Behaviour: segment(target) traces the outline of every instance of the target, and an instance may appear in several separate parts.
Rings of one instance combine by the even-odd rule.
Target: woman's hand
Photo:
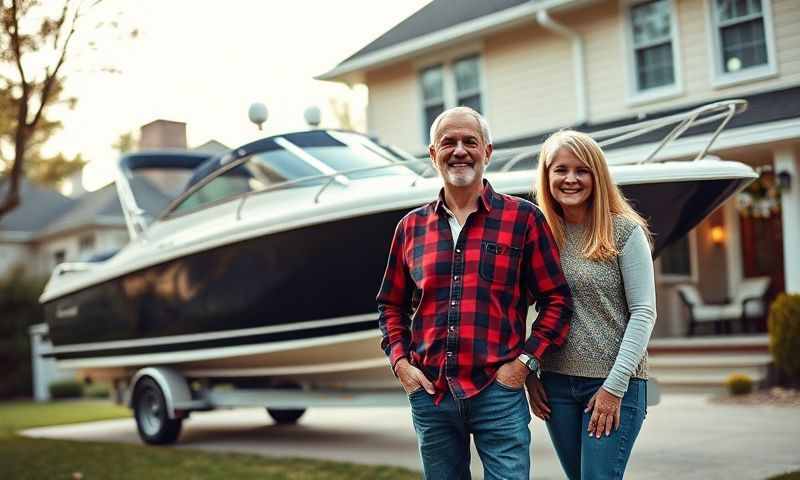
[[[621,407],[621,398],[617,397],[600,387],[588,402],[585,412],[593,411],[588,428],[589,436],[595,436],[599,439],[603,432],[609,437],[613,425],[614,430],[618,429],[620,425]]]
[[[547,395],[543,386],[539,378],[534,375],[529,375],[526,381],[526,386],[530,399],[530,407],[533,414],[537,417],[548,422],[551,410],[547,403]]]

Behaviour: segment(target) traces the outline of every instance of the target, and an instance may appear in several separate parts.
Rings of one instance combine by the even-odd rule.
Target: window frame
[[[481,114],[486,118],[488,109],[485,55],[484,55],[482,43],[473,43],[442,53],[426,56],[419,59],[413,64],[416,75],[416,88],[418,99],[417,115],[419,119],[420,131],[420,138],[426,152],[430,142],[428,138],[429,134],[429,127],[426,120],[425,110],[427,106],[420,78],[423,71],[438,65],[442,66],[444,110],[457,106],[458,98],[454,67],[456,62],[472,57],[476,57],[478,69],[478,92],[480,96]]]
[[[635,43],[633,32],[633,24],[631,10],[639,4],[648,3],[654,0],[621,0],[620,4],[624,13],[623,32],[625,50],[626,76],[626,96],[625,101],[628,106],[635,106],[674,98],[684,94],[684,85],[681,65],[682,65],[681,49],[679,43],[680,37],[678,13],[675,0],[661,0],[667,2],[670,14],[670,40],[673,64],[674,83],[639,91],[638,80],[638,71],[636,61],[636,52],[638,47]]]
[[[696,284],[699,280],[699,262],[697,248],[697,234],[696,229],[692,229],[687,235],[688,239],[689,261],[690,272],[688,275],[671,273],[664,273],[662,269],[662,264],[660,256],[656,261],[656,270],[658,273],[659,282],[667,284],[677,284],[690,282]]]
[[[777,54],[775,46],[775,40],[774,25],[771,0],[761,0],[761,16],[763,20],[767,59],[767,63],[763,65],[745,68],[737,72],[725,72],[722,66],[723,53],[720,30],[730,24],[720,24],[717,0],[706,0],[706,19],[711,61],[710,66],[712,87],[718,89],[775,77],[779,72],[777,62]],[[743,21],[751,20],[758,17],[751,17]]]

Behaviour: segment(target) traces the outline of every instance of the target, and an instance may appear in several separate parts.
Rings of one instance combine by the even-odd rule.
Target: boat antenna
[[[268,112],[267,108],[263,103],[259,102],[255,102],[250,105],[248,112],[248,116],[250,121],[256,124],[259,130],[262,130],[262,124],[265,123],[268,117]]]

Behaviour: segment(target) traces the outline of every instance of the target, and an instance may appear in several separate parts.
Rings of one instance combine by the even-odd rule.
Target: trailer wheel
[[[182,419],[173,419],[169,418],[165,396],[160,386],[152,378],[146,377],[139,381],[135,388],[133,406],[139,436],[146,444],[160,445],[174,443],[177,439],[180,433],[182,425]]]
[[[267,411],[270,417],[278,424],[284,425],[295,424],[306,411],[306,409],[280,409],[266,408]]]

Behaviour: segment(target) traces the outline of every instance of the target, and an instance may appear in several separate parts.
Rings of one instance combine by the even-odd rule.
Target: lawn
[[[115,406],[106,401],[74,401],[37,404],[26,402],[0,403],[0,470],[4,478],[23,479],[77,478],[90,479],[189,479],[315,479],[406,479],[419,478],[419,474],[403,469],[391,467],[375,467],[300,459],[273,459],[254,455],[218,454],[181,449],[161,448],[138,445],[113,444],[24,438],[12,433],[21,429],[50,425],[81,422],[130,416],[129,410]]]

